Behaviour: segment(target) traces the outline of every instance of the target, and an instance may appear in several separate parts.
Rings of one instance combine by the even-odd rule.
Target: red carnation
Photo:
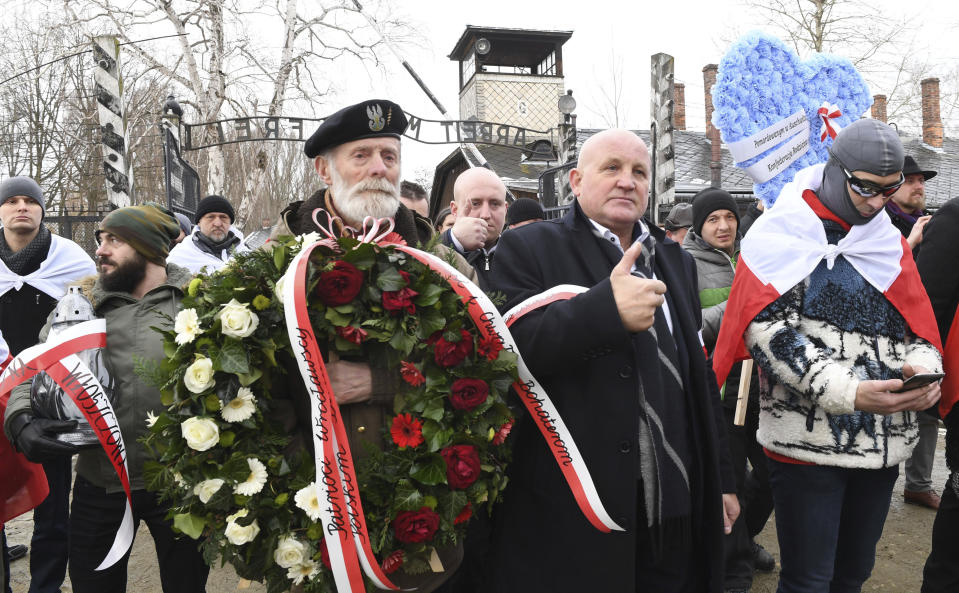
[[[514,419],[510,419],[510,420],[501,426],[497,431],[492,441],[492,445],[502,445],[505,441],[510,432],[512,427],[514,423]]]
[[[437,364],[443,367],[452,367],[462,362],[473,351],[473,341],[471,335],[465,330],[460,329],[460,340],[456,342],[450,342],[446,340],[441,331],[434,333],[430,340],[433,344],[434,348],[434,357]]]
[[[413,363],[406,361],[402,361],[400,371],[402,379],[410,385],[415,387],[425,383],[425,377]]]
[[[359,345],[367,338],[368,334],[366,331],[360,328],[351,326],[344,327],[337,327],[336,330],[337,335],[346,340],[355,344]]]
[[[497,334],[491,334],[489,337],[481,339],[478,344],[477,350],[480,355],[485,356],[488,360],[493,361],[497,359],[499,353],[503,348],[502,340]]]
[[[382,563],[382,568],[386,574],[392,574],[402,566],[404,562],[404,550],[396,550],[387,556]]]
[[[394,532],[397,539],[404,543],[418,543],[428,541],[433,537],[439,526],[440,516],[427,506],[423,506],[417,511],[401,511],[393,522]]]
[[[442,449],[440,452],[447,465],[447,477],[449,485],[452,489],[466,489],[478,479],[480,472],[480,461],[478,453],[475,447],[471,445],[455,445]]]
[[[471,518],[472,514],[472,510],[471,503],[468,502],[454,519],[454,525],[460,524],[466,522]]]
[[[415,447],[424,442],[421,429],[422,425],[419,419],[415,419],[409,414],[399,414],[394,418],[390,432],[393,440],[399,447]]]
[[[345,261],[339,260],[334,262],[333,269],[321,274],[316,289],[316,293],[321,302],[330,306],[340,306],[351,302],[358,295],[363,283],[363,273],[353,265]]]
[[[327,540],[324,538],[321,542],[320,546],[321,558],[322,563],[326,566],[326,568],[331,570],[331,564],[329,550],[328,552]]]
[[[449,397],[451,405],[456,409],[470,411],[480,405],[487,400],[489,392],[489,385],[484,381],[479,379],[469,378],[462,378],[455,381],[451,387],[451,392]]]
[[[404,310],[409,314],[414,314],[416,310],[412,299],[419,293],[407,287],[409,284],[409,274],[403,271],[398,272],[403,277],[406,282],[407,286],[397,291],[384,291],[382,294],[382,302],[384,309],[393,313],[398,313]]]

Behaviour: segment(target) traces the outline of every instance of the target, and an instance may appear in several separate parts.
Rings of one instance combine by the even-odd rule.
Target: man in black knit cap
[[[239,231],[232,227],[235,220],[235,212],[228,200],[222,196],[213,194],[205,197],[199,203],[195,217],[196,225],[192,234],[184,239],[171,250],[167,261],[189,269],[194,274],[204,271],[211,273],[224,267],[235,253],[249,250],[242,242],[243,238]]]
[[[0,238],[0,331],[9,345],[13,357],[38,342],[38,334],[46,319],[70,283],[96,271],[92,259],[74,241],[52,234],[42,223],[45,213],[45,197],[40,187],[32,178],[21,176],[7,179],[0,183],[0,221],[3,225]],[[58,592],[65,576],[67,565],[68,502],[71,476],[71,456],[43,455],[33,460],[42,462],[51,494],[34,510],[30,564],[31,580],[30,593]]]

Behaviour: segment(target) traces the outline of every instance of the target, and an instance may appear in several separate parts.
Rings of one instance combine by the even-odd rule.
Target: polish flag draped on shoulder
[[[799,171],[792,182],[784,187],[774,206],[757,219],[742,242],[734,281],[714,353],[713,366],[719,385],[723,385],[733,364],[749,357],[744,341],[744,334],[750,322],[768,305],[810,275],[824,258],[830,268],[840,254],[874,287],[881,292],[905,319],[913,333],[942,350],[938,330],[928,297],[919,277],[910,249],[901,234],[891,223],[885,209],[865,224],[852,226],[845,237],[835,245],[828,244],[821,218],[831,220],[850,227],[821,204],[815,193],[821,184],[824,165],[818,164]]]
[[[0,429],[0,469],[4,478],[0,481],[0,526],[11,519],[36,507],[48,496],[49,489],[45,474],[41,465],[29,462],[22,454],[17,452]],[[9,349],[4,339],[0,335],[0,371],[2,371],[12,359]],[[3,418],[10,392],[0,395],[0,422]]]

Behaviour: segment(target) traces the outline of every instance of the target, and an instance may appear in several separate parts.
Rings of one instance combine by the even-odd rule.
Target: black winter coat
[[[601,533],[582,514],[535,424],[525,416],[515,429],[514,456],[502,504],[494,509],[488,590],[498,592],[575,591],[636,592],[637,527],[643,498],[639,485],[639,365],[632,335],[623,326],[614,300],[609,275],[613,266],[577,203],[561,221],[534,223],[502,235],[493,268],[492,288],[506,293],[505,310],[529,297],[563,283],[589,287],[588,292],[528,313],[510,329],[525,361],[550,396],[579,447],[608,513],[626,532]],[[721,493],[735,491],[715,376],[707,365],[698,336],[701,318],[694,261],[676,242],[665,242],[664,232],[650,225],[657,242],[657,257],[672,300],[670,306],[686,391],[693,462],[690,478],[695,561],[690,569],[699,573],[705,593],[721,590],[723,525]],[[720,470],[720,455],[726,463]]]
[[[916,263],[920,276],[933,308],[943,345],[945,344],[959,304],[959,268],[956,264],[956,257],[959,252],[959,198],[954,198],[941,207],[923,229],[923,248],[916,258]],[[948,467],[954,471],[959,471],[959,405],[944,420],[947,427],[946,446],[946,459]]]

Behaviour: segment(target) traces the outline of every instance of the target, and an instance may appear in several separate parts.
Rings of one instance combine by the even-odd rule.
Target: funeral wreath
[[[309,257],[303,302],[323,354],[366,359],[394,375],[396,388],[391,420],[383,429],[383,448],[353,446],[358,490],[372,550],[384,574],[428,572],[435,549],[461,542],[470,517],[494,502],[504,487],[512,413],[503,400],[516,377],[516,355],[479,331],[462,298],[443,277],[398,247],[403,241],[393,233],[374,244],[351,237],[322,239],[313,234],[274,242],[273,249],[240,254],[218,274],[197,276],[190,284],[172,331],[164,333],[167,360],[141,371],[160,387],[166,409],[146,419],[152,430],[144,440],[154,457],[145,468],[148,486],[171,504],[174,528],[199,541],[207,563],[229,562],[241,577],[266,583],[271,593],[297,586],[308,593],[335,591],[320,508],[313,453],[291,444],[291,436],[272,413],[292,382],[302,382],[286,322],[283,284],[291,279],[287,271],[297,253],[318,241]]]

